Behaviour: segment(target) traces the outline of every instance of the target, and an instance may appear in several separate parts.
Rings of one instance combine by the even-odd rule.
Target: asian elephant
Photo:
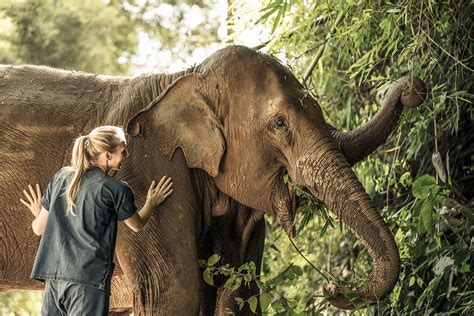
[[[43,286],[29,277],[39,239],[31,230],[32,215],[18,201],[26,184],[39,182],[43,188],[59,168],[68,164],[74,138],[98,125],[110,124],[124,126],[127,130],[129,155],[118,175],[134,189],[138,206],[144,203],[148,183],[165,175],[173,177],[174,194],[156,210],[144,230],[137,234],[120,226],[116,252],[118,264],[113,281],[111,304],[116,309],[133,308],[136,315],[203,315],[222,314],[227,310],[238,312],[234,297],[246,298],[259,292],[255,285],[232,293],[219,284],[212,288],[203,282],[197,259],[219,253],[224,263],[239,265],[251,259],[260,267],[264,240],[264,214],[277,217],[282,227],[290,236],[294,236],[295,198],[292,189],[281,180],[285,172],[290,176],[292,184],[306,187],[335,213],[368,250],[374,266],[367,284],[357,290],[359,301],[351,302],[331,284],[324,288],[334,295],[330,303],[346,310],[356,307],[357,303],[377,300],[391,291],[399,277],[399,255],[393,236],[352,170],[351,165],[362,159],[383,143],[396,125],[403,107],[417,106],[423,101],[424,85],[418,78],[404,77],[391,87],[380,110],[366,125],[344,134],[326,123],[319,106],[287,68],[272,57],[242,46],[231,46],[215,52],[201,64],[179,73],[146,75],[133,78],[100,76],[36,66],[0,66],[0,170],[1,190],[0,197],[1,253],[0,290],[19,289],[39,289]]]

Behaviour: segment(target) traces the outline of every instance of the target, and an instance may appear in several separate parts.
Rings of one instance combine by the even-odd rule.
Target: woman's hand
[[[171,181],[171,177],[167,177],[165,175],[155,187],[155,181],[152,181],[152,182],[147,194],[147,203],[151,203],[153,207],[157,206],[163,202],[173,191],[172,187],[173,183]]]
[[[20,202],[26,206],[32,212],[35,217],[37,217],[41,210],[41,192],[39,184],[36,184],[36,193],[35,191],[31,185],[28,185],[29,191],[23,190],[23,192],[26,197],[28,201],[28,202],[20,198]]]

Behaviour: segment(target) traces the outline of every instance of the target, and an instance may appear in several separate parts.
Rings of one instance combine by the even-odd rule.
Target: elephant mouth
[[[272,213],[279,219],[280,225],[285,232],[292,238],[296,236],[296,230],[294,225],[294,221],[296,212],[296,200],[294,192],[294,188],[289,181],[285,184],[283,180],[283,176],[287,172],[281,172],[277,178],[277,184],[273,188],[271,196],[272,202]]]

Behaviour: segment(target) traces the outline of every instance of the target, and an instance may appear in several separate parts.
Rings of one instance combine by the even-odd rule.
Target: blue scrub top
[[[108,176],[98,167],[93,167],[85,173],[76,196],[74,212],[75,216],[71,214],[66,215],[67,202],[65,194],[69,180],[73,177],[74,171],[73,167],[63,167],[54,176],[41,200],[41,205],[49,211],[48,219],[40,243],[33,268],[31,278],[43,281],[48,279],[70,281],[98,288],[105,289],[107,280],[111,277],[114,265],[113,261],[117,231],[117,221],[125,220],[132,216],[136,211],[133,192],[127,183],[116,178]]]

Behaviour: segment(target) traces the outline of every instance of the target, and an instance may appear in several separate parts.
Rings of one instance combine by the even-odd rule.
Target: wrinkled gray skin
[[[320,108],[290,72],[275,59],[241,46],[232,46],[219,51],[194,68],[174,75],[153,75],[130,78],[109,77],[31,66],[0,66],[0,181],[0,220],[1,228],[0,289],[41,289],[41,283],[28,279],[39,240],[31,231],[32,214],[18,202],[22,191],[29,183],[39,182],[43,188],[60,167],[68,164],[74,138],[104,124],[122,125],[127,128],[130,156],[118,174],[134,188],[138,206],[144,204],[148,183],[165,175],[173,177],[174,194],[158,208],[143,231],[134,233],[120,225],[116,254],[119,266],[113,279],[111,305],[116,310],[133,307],[136,315],[221,315],[227,309],[238,311],[234,297],[246,298],[259,292],[255,285],[232,293],[223,289],[223,280],[216,280],[217,289],[204,284],[197,261],[214,253],[222,255],[222,262],[238,265],[252,259],[260,267],[263,248],[264,214],[277,217],[285,231],[292,236],[295,232],[292,223],[295,213],[294,195],[281,179],[286,170],[295,184],[306,187],[332,210],[367,248],[373,262],[373,269],[367,284],[357,290],[362,300],[351,304],[334,285],[325,286],[325,291],[333,295],[331,303],[340,308],[354,308],[358,302],[373,301],[389,293],[397,281],[399,273],[399,254],[392,235],[350,167],[383,143],[396,124],[404,105],[412,107],[422,102],[423,83],[416,78],[403,78],[390,89],[380,110],[367,125],[348,133],[341,133],[325,122]]]

